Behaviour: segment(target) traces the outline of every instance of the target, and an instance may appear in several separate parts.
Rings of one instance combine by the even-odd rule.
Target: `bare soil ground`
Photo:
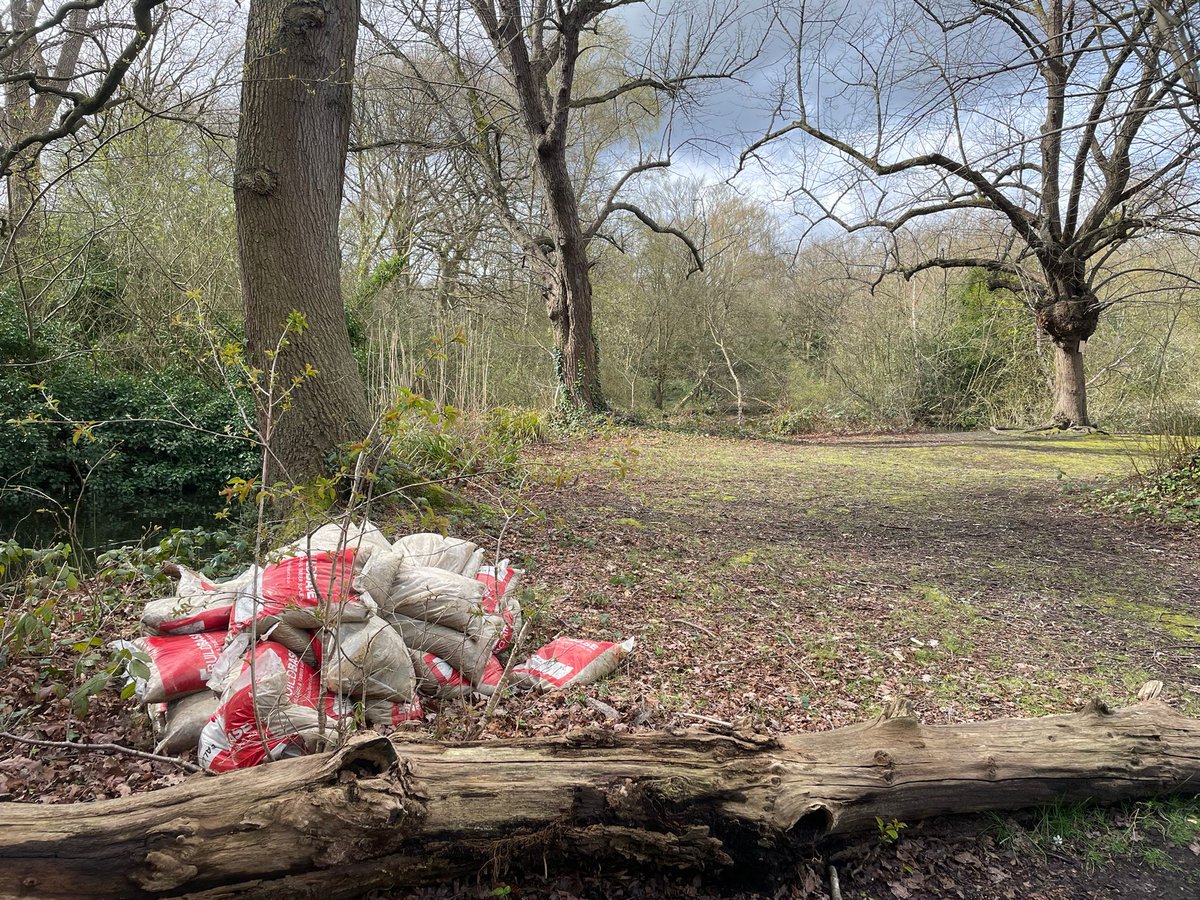
[[[1137,439],[1104,436],[1015,438],[981,434],[763,441],[637,431],[535,453],[539,475],[516,495],[488,495],[498,506],[529,503],[536,513],[452,527],[479,542],[492,541],[528,569],[529,607],[539,611],[526,650],[559,634],[639,642],[626,671],[587,690],[505,700],[483,728],[484,737],[546,734],[584,723],[603,723],[619,731],[730,722],[776,731],[828,729],[868,718],[893,697],[905,696],[927,723],[1066,712],[1095,695],[1123,705],[1151,677],[1166,681],[1166,698],[1188,714],[1200,715],[1200,535],[1102,516],[1087,502],[1093,485],[1127,476],[1142,447]],[[741,872],[714,883],[632,872],[517,875],[505,883],[451,885],[423,896],[650,897],[673,896],[828,897],[828,864],[838,866],[843,897],[1103,898],[1200,896],[1200,802],[1165,798],[1110,811],[1065,808],[901,825],[897,841],[879,833],[784,865],[784,877],[768,885]],[[155,762],[58,750],[38,751],[0,739],[0,798],[40,802],[94,799],[162,786],[183,776]],[[72,720],[64,704],[19,665],[3,675],[8,709],[22,710],[21,730],[51,739],[116,740],[144,749],[150,742],[143,720],[114,697],[102,698],[83,720]],[[481,705],[450,704],[425,728],[455,738],[478,726]],[[113,636],[133,629],[134,608],[112,627]]]

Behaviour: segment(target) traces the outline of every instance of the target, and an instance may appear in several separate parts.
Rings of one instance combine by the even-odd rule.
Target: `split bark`
[[[123,799],[65,806],[0,803],[0,894],[50,896],[357,896],[372,888],[437,883],[458,876],[499,877],[510,864],[623,862],[692,870],[753,866],[828,835],[873,829],[876,817],[908,821],[939,814],[1022,807],[1062,799],[1116,800],[1190,789],[1200,786],[1200,721],[1181,716],[1155,698],[1113,713],[1098,702],[1074,715],[924,727],[903,708],[865,724],[824,732],[771,738],[741,733],[676,732],[619,736],[603,730],[582,730],[557,739],[445,744],[366,736],[329,755],[292,760],[216,778],[194,778],[171,788]]]

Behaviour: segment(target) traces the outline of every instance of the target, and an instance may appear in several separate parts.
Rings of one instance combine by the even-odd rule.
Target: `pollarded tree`
[[[644,0],[464,0],[443,5],[428,3],[384,11],[371,27],[382,48],[403,64],[408,84],[432,102],[464,108],[446,148],[471,154],[478,170],[481,199],[488,202],[540,283],[554,337],[563,403],[571,408],[604,409],[593,323],[590,245],[607,237],[605,225],[616,214],[633,216],[651,230],[674,235],[690,247],[698,264],[699,253],[684,232],[660,223],[640,207],[621,198],[621,192],[638,174],[668,166],[670,152],[637,154],[637,163],[611,175],[605,190],[589,197],[581,183],[586,178],[578,157],[585,117],[605,111],[613,125],[613,134],[629,136],[637,120],[652,119],[707,80],[732,77],[747,58],[735,41],[722,45],[714,36],[733,15],[708,8],[679,16],[673,29],[660,25],[640,60],[630,56],[597,79],[589,77],[585,54],[605,51],[605,40],[617,31],[613,11],[638,5]],[[441,59],[432,71],[428,63],[430,50]]]
[[[234,186],[243,300],[250,362],[264,373],[259,384],[271,391],[258,402],[259,430],[268,454],[267,479],[298,483],[321,470],[327,453],[340,444],[364,437],[368,420],[365,389],[352,353],[341,294],[338,226],[351,115],[352,84],[359,16],[358,2],[321,3],[308,0],[252,0],[249,11]]]
[[[1110,259],[1132,239],[1163,232],[1192,230],[1198,195],[1192,180],[1200,135],[1177,112],[1181,74],[1170,29],[1161,28],[1154,7],[1117,0],[1050,0],[1044,3],[915,0],[889,5],[834,9],[807,2],[779,17],[797,47],[794,83],[781,89],[777,126],[750,147],[744,159],[789,135],[807,135],[798,191],[822,218],[850,230],[883,229],[895,236],[891,271],[908,276],[932,268],[979,268],[987,271],[989,288],[1012,290],[1026,298],[1039,328],[1056,346],[1053,420],[1062,425],[1089,425],[1082,350],[1106,307],[1120,298],[1100,294]],[[964,209],[998,225],[1001,241],[965,247],[953,238],[933,257],[903,252],[911,231]],[[1181,15],[1194,16],[1190,3],[1171,5]]]

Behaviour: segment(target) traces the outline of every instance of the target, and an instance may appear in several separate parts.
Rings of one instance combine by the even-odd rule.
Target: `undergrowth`
[[[1200,855],[1200,798],[1181,796],[1167,796],[1141,801],[1129,802],[1108,808],[1080,802],[1057,803],[1017,816],[992,813],[993,830],[999,843],[1019,852],[1031,852],[1042,857],[1065,852],[1075,853],[1091,869],[1101,868],[1122,859],[1135,859],[1154,869],[1170,869],[1176,867],[1165,848],[1183,848]]]
[[[1171,422],[1148,449],[1149,465],[1138,471],[1131,483],[1100,495],[1098,501],[1102,508],[1130,516],[1150,519],[1174,525],[1200,525],[1200,438],[1195,435],[1195,422]]]

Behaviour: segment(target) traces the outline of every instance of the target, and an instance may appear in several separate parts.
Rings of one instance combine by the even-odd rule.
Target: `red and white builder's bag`
[[[225,631],[229,626],[230,615],[240,589],[250,582],[254,572],[249,572],[225,582],[211,582],[195,571],[182,566],[170,566],[167,571],[178,575],[175,596],[149,601],[144,608],[141,618],[142,629],[145,634],[155,636],[189,634],[210,631]]]
[[[494,653],[501,653],[510,646],[522,623],[522,613],[519,601],[519,585],[525,571],[509,567],[507,559],[502,561],[496,566],[481,566],[475,577],[486,589],[481,601],[482,608],[486,614],[498,616],[502,619],[504,624],[501,629],[494,649]]]
[[[542,647],[526,661],[515,666],[511,672],[514,686],[542,690],[554,690],[587,685],[613,673],[623,658],[631,652],[634,646],[633,637],[621,643],[600,642],[571,638],[558,638]]]
[[[368,723],[372,725],[395,727],[407,722],[420,721],[424,716],[424,710],[419,698],[414,697],[409,701],[369,701],[364,706],[364,713]]]
[[[226,635],[224,631],[161,637],[144,637],[129,641],[115,641],[110,645],[116,650],[126,650],[144,661],[149,673],[143,677],[130,674],[130,679],[135,685],[135,695],[145,704],[167,702],[205,689],[212,668],[223,651]]]
[[[321,740],[319,706],[324,704],[327,730],[333,731],[333,723],[342,711],[334,698],[323,693],[317,672],[284,647],[273,642],[262,642],[254,648],[254,667],[247,661],[238,677],[226,690],[216,711],[201,732],[198,750],[200,763],[209,771],[221,772],[250,767],[266,761],[302,755],[316,749]]]
[[[497,689],[505,667],[494,655],[490,658],[478,683],[474,685],[448,662],[432,653],[424,653],[410,650],[417,675],[418,691],[427,696],[443,699],[451,699],[477,693],[491,696]]]
[[[353,593],[352,585],[358,565],[365,561],[370,552],[369,547],[358,550],[351,548],[338,553],[324,552],[289,557],[260,568],[250,584],[240,591],[231,614],[230,630],[236,633],[248,628],[257,618],[260,636],[276,620],[298,629],[314,629],[322,626],[322,607],[326,608],[330,618],[340,621],[365,621],[376,608],[369,595]]]
[[[434,533],[419,533],[400,538],[392,544],[393,549],[402,553],[405,565],[438,568],[471,578],[475,575],[483,561],[484,551],[476,544],[464,539],[450,538]]]
[[[153,600],[146,603],[140,621],[143,633],[152,636],[182,635],[215,631],[226,631],[237,595],[222,591],[214,591],[210,594],[171,597]]]

